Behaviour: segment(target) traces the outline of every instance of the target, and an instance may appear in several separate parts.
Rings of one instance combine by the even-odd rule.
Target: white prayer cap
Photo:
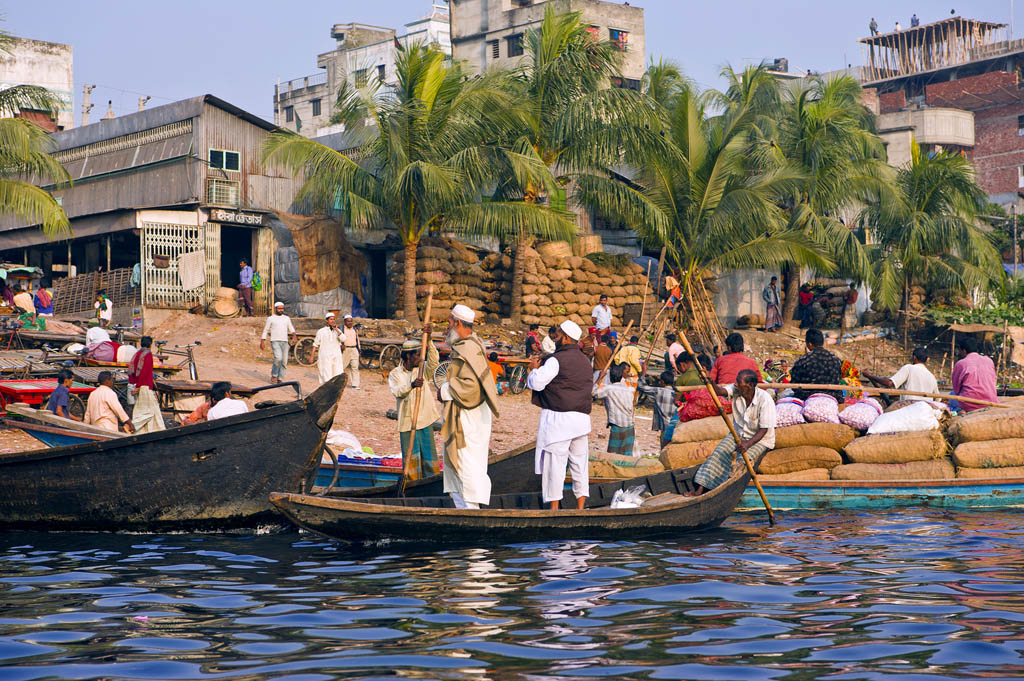
[[[344,319],[351,319],[353,318],[351,314],[346,314],[345,316],[344,314]]]
[[[475,319],[475,312],[467,306],[463,304],[457,304],[452,309],[451,313],[453,317],[461,321],[469,323],[473,323]]]
[[[325,315],[325,319],[328,319],[336,316],[335,313],[331,312],[329,312]]]
[[[284,303],[279,301],[278,301],[274,303],[274,308],[280,307],[284,307]]]
[[[582,330],[580,326],[571,320],[565,320],[560,325],[560,330],[574,341],[579,341],[582,336]]]

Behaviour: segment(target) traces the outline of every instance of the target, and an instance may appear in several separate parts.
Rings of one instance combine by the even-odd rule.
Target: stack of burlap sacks
[[[954,477],[954,470],[942,432],[937,430],[857,437],[857,431],[846,425],[827,423],[807,423],[775,429],[775,448],[764,456],[758,467],[759,476],[765,480],[915,480],[946,479]],[[672,442],[663,449],[660,459],[666,469],[692,466],[703,462],[729,432],[723,420],[717,416],[680,424],[676,427]]]
[[[947,436],[955,447],[953,454],[957,478],[1011,478],[1024,477],[1024,408],[989,408],[951,419],[946,430]]]
[[[489,301],[494,287],[493,277],[481,267],[481,258],[477,251],[460,242],[445,238],[427,238],[422,240],[417,250],[417,264],[416,281],[417,304],[421,317],[424,312],[430,286],[434,286],[434,296],[431,316],[435,322],[446,319],[452,307],[458,303],[463,303],[478,311],[485,309],[485,301]],[[404,251],[395,252],[391,275],[396,291],[395,302],[397,311],[401,311],[404,298]]]

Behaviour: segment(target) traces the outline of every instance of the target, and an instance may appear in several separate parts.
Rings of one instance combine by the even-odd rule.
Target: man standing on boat
[[[343,359],[341,339],[341,333],[337,326],[335,313],[329,311],[325,317],[326,325],[317,331],[313,344],[313,355],[317,365],[319,378],[321,385],[338,375],[344,373]]]
[[[431,391],[423,389],[424,379],[419,376],[421,345],[419,340],[413,339],[403,342],[400,364],[391,371],[388,377],[389,388],[395,397],[401,448],[404,461],[411,461],[404,469],[409,471],[408,480],[417,480],[438,474],[440,470],[433,434],[433,424],[440,416],[434,395]],[[424,372],[424,376],[432,376],[439,363],[439,354],[434,342],[428,342]],[[432,326],[428,322],[423,331],[429,336]],[[413,412],[418,401],[419,411],[414,419]]]
[[[447,380],[438,390],[437,397],[443,404],[444,423],[442,433],[444,444],[444,492],[450,493],[457,508],[479,508],[480,504],[489,504],[491,483],[487,473],[488,457],[492,418],[498,416],[496,387],[487,359],[485,348],[473,331],[475,312],[465,305],[459,304],[453,307],[449,317],[449,330],[446,340],[453,352]]]
[[[589,493],[589,451],[588,438],[591,428],[592,391],[594,380],[591,364],[578,345],[583,330],[574,322],[567,320],[561,323],[555,336],[556,351],[544,360],[539,356],[532,357],[526,385],[532,390],[532,403],[541,408],[535,452],[535,473],[542,475],[542,501],[552,509],[557,509],[563,494],[563,488],[567,467],[571,473],[578,508],[583,508]]]

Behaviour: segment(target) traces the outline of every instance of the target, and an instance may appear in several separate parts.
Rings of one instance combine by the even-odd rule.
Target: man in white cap
[[[403,462],[409,461],[403,468],[408,472],[408,480],[416,480],[438,474],[441,470],[434,439],[432,424],[441,417],[433,391],[423,388],[424,379],[419,377],[418,367],[421,363],[421,341],[413,339],[403,342],[401,354],[401,363],[388,374],[388,386],[395,397]],[[439,353],[433,342],[428,342],[423,375],[427,377],[432,376],[439,363]],[[433,327],[428,323],[423,330],[429,336]],[[413,412],[419,400],[419,411],[414,417]]]
[[[540,356],[532,357],[526,385],[533,391],[532,404],[541,407],[535,453],[535,473],[542,475],[542,499],[552,509],[557,509],[562,498],[567,466],[571,474],[578,509],[583,509],[589,493],[589,448],[588,437],[591,430],[591,417],[593,378],[591,363],[577,345],[584,332],[576,323],[566,319],[559,326],[555,336],[556,350],[542,363]]]
[[[326,325],[317,331],[313,344],[313,358],[317,364],[320,383],[324,384],[335,376],[344,373],[343,358],[341,346],[341,331],[337,328],[335,313],[329,312],[325,315]]]
[[[488,457],[492,418],[498,416],[496,385],[488,363],[484,346],[472,330],[476,314],[464,304],[454,306],[449,317],[449,331],[446,339],[452,350],[452,362],[448,372],[448,379],[438,390],[438,399],[443,402],[444,422],[442,433],[444,444],[444,492],[450,493],[457,508],[479,508],[479,504],[489,504],[491,483],[487,473]]]
[[[343,371],[349,371],[349,387],[356,390],[360,389],[360,383],[359,362],[361,350],[361,346],[357,331],[354,327],[354,321],[351,314],[346,314],[344,318],[343,339],[343,353],[342,357]]]
[[[266,341],[269,335],[273,357],[271,373],[271,383],[279,383],[283,380],[287,364],[289,345],[289,335],[294,343],[296,332],[289,317],[284,314],[284,304],[279,301],[274,303],[274,313],[267,318],[260,341],[260,349],[264,351]]]

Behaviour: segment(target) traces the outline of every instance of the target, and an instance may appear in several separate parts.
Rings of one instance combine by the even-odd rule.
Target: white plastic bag
[[[621,489],[616,491],[609,507],[613,509],[634,508],[639,508],[645,497],[649,496],[644,486],[637,486],[627,490]]]
[[[894,411],[881,414],[868,429],[868,434],[876,434],[932,430],[940,427],[939,419],[941,412],[925,401],[918,401],[913,404]]]

